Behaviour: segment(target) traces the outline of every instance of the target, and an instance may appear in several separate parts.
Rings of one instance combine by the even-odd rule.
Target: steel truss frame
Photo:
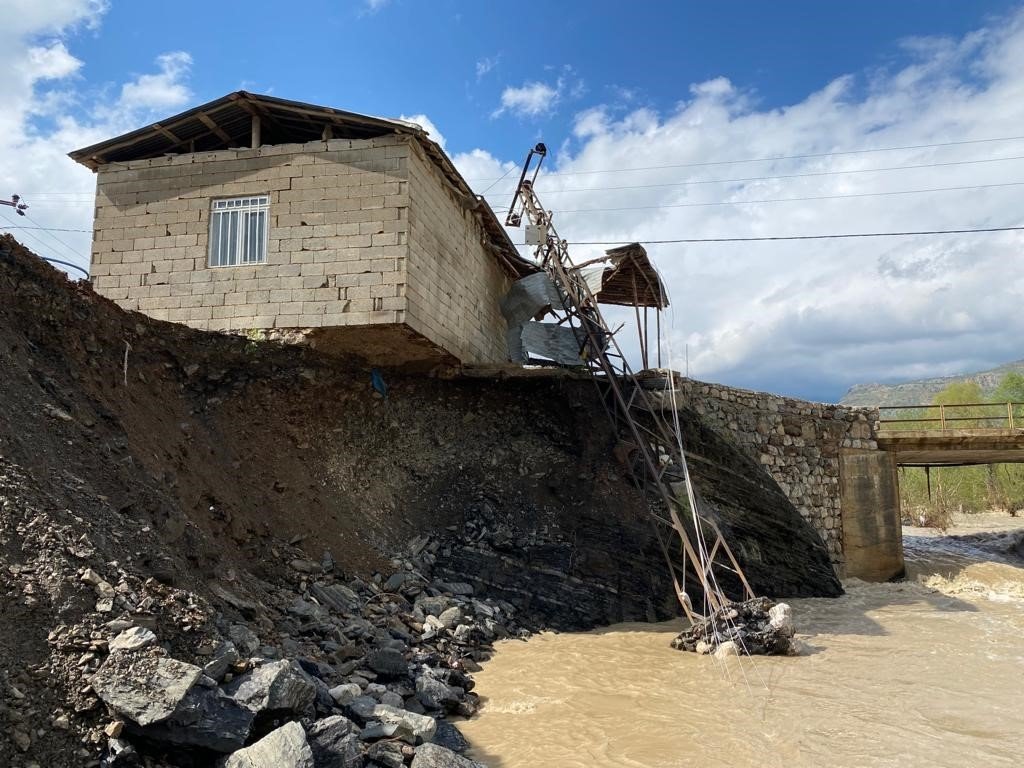
[[[580,358],[595,382],[616,435],[628,437],[635,457],[633,474],[646,491],[660,501],[667,517],[652,510],[650,517],[678,599],[688,619],[694,623],[706,617],[695,609],[686,589],[688,577],[697,579],[711,613],[731,602],[720,587],[717,574],[723,571],[733,574],[742,586],[744,600],[755,595],[718,525],[698,508],[697,496],[691,480],[682,439],[674,421],[670,423],[637,378],[602,315],[594,294],[571,262],[566,241],[560,238],[554,227],[551,213],[543,208],[533,186],[547,149],[541,143],[529,151],[505,225],[518,227],[524,218],[545,234],[536,247],[535,258],[557,287],[563,302],[561,323],[567,322],[580,340]],[[686,501],[681,500],[672,485],[682,481],[686,488]]]

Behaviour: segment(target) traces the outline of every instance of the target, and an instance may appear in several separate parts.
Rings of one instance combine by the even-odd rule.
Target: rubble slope
[[[495,636],[538,628],[577,629],[624,620],[666,618],[676,610],[646,515],[647,501],[610,457],[614,440],[589,382],[566,379],[435,379],[384,371],[386,397],[371,386],[371,371],[357,362],[258,339],[205,333],[124,312],[82,283],[72,283],[5,235],[0,238],[0,507],[0,685],[15,691],[0,708],[0,749],[21,756],[11,764],[84,765],[109,746],[99,731],[105,709],[87,682],[106,663],[109,643],[125,626],[149,628],[160,641],[146,650],[203,666],[216,643],[248,631],[259,637],[250,657],[306,659],[332,685],[360,675],[383,633],[401,641],[410,665],[424,634],[448,656],[471,658]],[[704,494],[733,529],[756,590],[766,594],[833,595],[840,591],[820,543],[767,475],[694,419],[689,447],[710,457],[693,469]],[[433,628],[421,599],[435,596],[460,609],[463,624]],[[356,596],[353,604],[331,604],[335,587]],[[393,682],[390,693],[416,681]]]

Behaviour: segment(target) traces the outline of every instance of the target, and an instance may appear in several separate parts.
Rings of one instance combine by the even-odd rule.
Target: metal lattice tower
[[[552,308],[580,339],[580,360],[594,379],[616,434],[627,439],[634,458],[634,476],[660,503],[660,509],[650,514],[671,577],[677,598],[691,623],[704,617],[694,606],[686,590],[688,580],[695,579],[703,592],[706,610],[714,612],[731,602],[719,584],[719,574],[730,574],[730,581],[740,583],[744,600],[755,596],[718,525],[701,511],[690,475],[677,417],[669,421],[636,376],[602,315],[595,295],[569,258],[568,247],[555,230],[551,213],[542,207],[533,187],[547,149],[540,143],[528,153],[505,225],[518,226],[527,218],[527,243],[536,245],[535,260],[546,271],[562,298],[562,308]],[[685,488],[685,496],[681,498],[680,487]]]

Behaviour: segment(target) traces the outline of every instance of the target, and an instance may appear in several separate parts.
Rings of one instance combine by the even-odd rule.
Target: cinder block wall
[[[369,140],[337,140],[190,154],[102,166],[98,172],[92,273],[95,289],[127,309],[209,330],[330,327],[405,322],[409,210],[409,139],[391,136]],[[267,264],[233,267],[207,267],[211,199],[268,193],[270,200]]]
[[[433,162],[426,157],[418,145],[413,145],[408,160],[409,195],[409,250],[407,264],[406,321],[412,328],[465,362],[507,362],[506,324],[500,312],[499,301],[512,284],[495,257],[484,245],[484,234],[476,216],[468,210]]]

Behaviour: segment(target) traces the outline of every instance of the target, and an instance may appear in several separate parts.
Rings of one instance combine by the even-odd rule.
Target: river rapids
[[[539,766],[644,768],[772,766],[926,767],[1021,766],[1024,759],[1024,520],[988,516],[964,522],[946,536],[915,528],[904,529],[908,579],[902,583],[872,584],[849,579],[841,599],[790,599],[805,656],[715,659],[671,650],[668,643],[682,628],[681,622],[619,625],[588,633],[538,635],[526,641],[505,641],[475,679],[485,704],[479,716],[459,725],[473,746],[471,755],[491,766],[522,768]]]

